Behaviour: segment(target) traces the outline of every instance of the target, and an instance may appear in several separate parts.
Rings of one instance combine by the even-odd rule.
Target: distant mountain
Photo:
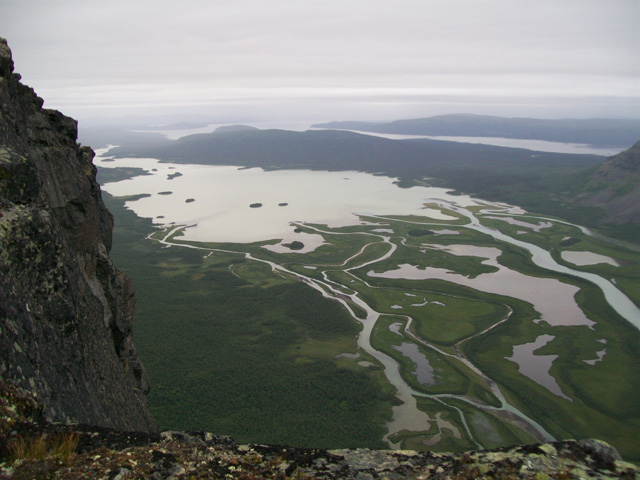
[[[244,125],[228,125],[224,126],[217,127],[214,131],[214,133],[223,133],[243,131],[255,131],[260,129],[255,127]]]
[[[596,225],[599,215],[591,208],[568,202],[561,204],[562,198],[556,193],[566,191],[597,169],[605,160],[604,156],[553,153],[476,144],[419,139],[415,140],[393,140],[350,132],[331,130],[313,130],[302,132],[279,130],[253,130],[192,135],[155,146],[125,145],[111,152],[117,156],[135,156],[156,158],[165,161],[214,165],[231,165],[269,169],[304,169],[337,171],[354,170],[396,177],[401,187],[427,183],[436,186],[442,186],[490,200],[509,202],[532,211],[563,216],[581,224]]]
[[[312,125],[313,128],[349,130],[391,134],[443,136],[493,137],[579,143],[601,146],[629,147],[640,137],[640,120],[624,119],[555,119],[507,118],[491,116],[464,114],[450,114],[417,119],[401,120],[385,123],[357,122],[332,122]]]
[[[500,178],[506,183],[517,183],[518,179],[531,181],[531,171],[542,169],[555,172],[599,165],[604,160],[602,156],[549,153],[484,145],[430,140],[393,140],[349,132],[322,130],[299,132],[280,130],[242,130],[192,135],[155,146],[141,145],[126,145],[113,151],[116,155],[151,157],[179,163],[193,163],[215,165],[233,165],[271,169],[354,170],[397,176],[403,184],[410,185],[426,177],[439,179],[437,183],[477,194],[480,182],[494,187]]]
[[[605,227],[608,234],[635,241],[637,229],[627,220],[635,215],[632,197],[620,196],[626,191],[619,183],[613,182],[607,187],[611,173],[620,169],[602,166],[606,157],[591,155],[565,154],[474,144],[423,139],[394,140],[339,130],[313,130],[302,132],[279,130],[233,130],[193,135],[155,145],[138,142],[126,144],[112,152],[117,156],[135,156],[156,158],[165,161],[214,165],[232,165],[270,169],[352,170],[384,174],[398,179],[401,186],[429,183],[435,186],[442,186],[490,200],[511,203],[532,211],[560,216],[589,227]],[[623,204],[629,207],[631,213],[624,213]]]
[[[583,185],[574,201],[582,205],[602,208],[606,215],[606,223],[620,224],[631,223],[640,225],[640,140],[629,149],[608,158]]]

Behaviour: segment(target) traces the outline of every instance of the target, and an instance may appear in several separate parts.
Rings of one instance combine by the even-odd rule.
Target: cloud
[[[9,38],[19,73],[53,106],[78,105],[88,106],[211,103],[228,103],[280,98],[286,101],[312,99],[361,99],[376,96],[385,102],[392,97],[403,103],[409,98],[495,96],[498,100],[510,97],[619,97],[640,98],[640,36],[634,21],[640,17],[640,4],[635,0],[540,0],[536,2],[516,2],[509,0],[407,0],[399,3],[380,0],[326,0],[315,2],[281,0],[153,1],[57,1],[7,0],[0,2],[0,31]]]

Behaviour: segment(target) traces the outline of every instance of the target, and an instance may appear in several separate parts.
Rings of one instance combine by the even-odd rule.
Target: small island
[[[410,236],[417,237],[423,236],[432,235],[435,233],[433,231],[424,229],[413,229],[408,232],[409,237]]]
[[[119,197],[123,200],[130,202],[139,200],[139,199],[151,197],[151,194],[142,193],[141,194],[131,195]]]
[[[181,172],[175,172],[167,175],[167,180],[171,180],[177,177],[183,176]]]
[[[277,206],[283,207],[288,206],[288,203],[284,202],[283,203],[279,203],[279,205]]]
[[[190,203],[195,202],[195,199],[193,198],[189,198],[185,200],[185,203]]]
[[[170,195],[174,192],[170,191],[161,191],[163,192],[158,192],[158,195]]]
[[[250,203],[250,208],[259,208],[263,206],[263,204],[261,203],[252,203],[251,205]]]
[[[561,246],[570,246],[580,242],[581,241],[577,238],[571,237],[564,237],[560,243]]]
[[[300,250],[304,248],[304,244],[302,242],[298,241],[293,241],[293,242],[286,244],[282,244],[283,246],[288,248],[292,250]]]

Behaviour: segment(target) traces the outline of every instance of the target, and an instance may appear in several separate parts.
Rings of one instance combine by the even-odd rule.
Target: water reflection
[[[556,395],[571,401],[574,401],[562,391],[556,380],[549,372],[554,361],[559,355],[535,355],[534,352],[544,346],[556,337],[549,335],[540,335],[534,342],[525,344],[517,345],[513,346],[513,355],[505,358],[518,364],[519,372],[526,376],[547,389]]]
[[[415,365],[415,369],[413,373],[416,377],[419,383],[423,385],[433,385],[435,382],[434,370],[426,356],[420,351],[418,345],[413,343],[403,342],[400,346],[396,345],[392,346],[393,349],[402,353],[406,357],[412,360]]]
[[[576,302],[574,296],[579,291],[578,287],[550,278],[528,276],[499,264],[497,259],[501,252],[498,248],[467,245],[431,245],[431,247],[440,249],[456,255],[480,257],[486,259],[481,263],[498,268],[497,272],[480,274],[473,278],[468,277],[443,268],[426,267],[422,268],[414,265],[402,264],[396,269],[383,272],[368,271],[367,276],[394,279],[404,279],[417,280],[440,279],[471,287],[478,290],[522,299],[532,304],[543,320],[553,326],[582,325],[592,326],[594,322],[587,318]]]
[[[424,207],[424,203],[430,198],[442,198],[465,206],[476,205],[476,201],[465,195],[451,195],[448,190],[441,188],[417,186],[409,188],[398,188],[393,178],[352,171],[338,172],[299,170],[265,171],[259,168],[243,169],[233,166],[177,165],[146,158],[105,159],[106,152],[101,151],[94,163],[104,168],[132,167],[142,168],[150,174],[103,185],[102,189],[114,196],[148,195],[125,204],[139,216],[152,219],[162,225],[189,225],[182,238],[188,241],[246,243],[279,239],[286,243],[297,241],[317,245],[316,240],[301,241],[290,222],[301,221],[336,227],[363,224],[358,215],[369,212],[391,215],[417,215],[427,219],[448,220],[452,218],[437,209]],[[167,178],[178,171],[181,175]]]
[[[618,267],[620,264],[614,259],[607,256],[586,251],[561,251],[561,257],[568,262],[581,266],[603,263]]]

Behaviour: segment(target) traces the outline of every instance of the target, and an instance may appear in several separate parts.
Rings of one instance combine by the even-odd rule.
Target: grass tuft
[[[9,441],[8,446],[9,453],[11,458],[14,462],[18,460],[26,461],[33,460],[57,459],[65,465],[71,465],[75,457],[75,451],[80,437],[75,433],[58,435],[52,438],[50,438],[44,433],[36,437],[25,437],[19,436]]]

